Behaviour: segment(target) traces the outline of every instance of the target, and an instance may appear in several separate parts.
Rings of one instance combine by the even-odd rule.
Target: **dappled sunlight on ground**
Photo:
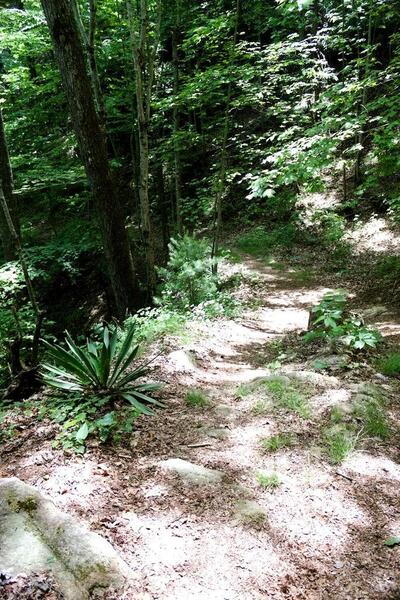
[[[360,475],[378,478],[387,481],[400,482],[400,464],[394,462],[385,456],[383,455],[374,455],[364,452],[356,452],[344,462],[344,466],[348,469]],[[399,503],[400,501],[400,489],[398,489],[399,495]]]
[[[350,454],[340,466],[329,464],[323,435],[333,406],[350,412],[360,383],[352,372],[317,372],[303,356],[296,356],[274,370],[264,353],[267,347],[307,329],[310,306],[319,301],[329,288],[314,280],[296,280],[292,271],[278,271],[260,261],[246,258],[243,264],[232,267],[232,275],[240,271],[257,282],[251,292],[257,302],[234,319],[222,318],[207,322],[195,320],[189,324],[186,342],[174,337],[163,341],[169,350],[155,362],[160,378],[169,383],[165,390],[166,408],[150,419],[140,418],[127,447],[111,446],[92,447],[84,457],[68,457],[52,449],[49,441],[8,463],[3,469],[36,485],[59,506],[81,516],[110,541],[136,573],[135,585],[124,598],[134,600],[140,592],[144,600],[259,600],[385,599],[397,597],[399,557],[396,549],[389,551],[382,543],[390,535],[399,535],[400,467],[390,440],[379,446],[377,440],[367,440],[367,446]],[[181,459],[223,474],[219,483],[200,485],[185,481],[176,473],[166,473],[160,466],[162,460]],[[300,389],[310,413],[305,416],[279,405],[265,382],[277,375]],[[388,336],[400,331],[395,315],[375,311],[368,316]],[[186,405],[184,398],[188,389],[202,389],[209,401],[204,407]],[[261,442],[282,434],[289,436],[286,446],[268,452]],[[258,474],[277,474],[277,487],[262,486]],[[237,506],[249,502],[257,514],[250,517]],[[378,380],[388,390],[387,382]]]
[[[359,223],[347,234],[346,238],[358,252],[371,251],[380,253],[389,251],[395,253],[399,251],[400,247],[399,237],[390,225],[388,219],[381,217],[374,216],[365,222]]]

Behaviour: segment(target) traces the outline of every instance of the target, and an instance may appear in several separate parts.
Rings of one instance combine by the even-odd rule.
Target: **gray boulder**
[[[117,554],[109,543],[99,535],[90,531],[81,522],[57,509],[54,504],[37,490],[16,478],[0,479],[0,571],[7,576],[15,577],[22,573],[48,572],[55,579],[66,600],[87,600],[93,592],[100,597],[106,590],[123,588],[130,578],[129,568]]]

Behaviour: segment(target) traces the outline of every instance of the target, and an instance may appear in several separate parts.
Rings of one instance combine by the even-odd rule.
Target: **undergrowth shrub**
[[[81,454],[85,452],[88,437],[96,438],[103,443],[111,442],[119,443],[133,432],[135,422],[141,412],[134,408],[124,405],[116,405],[113,410],[109,410],[110,406],[107,400],[95,397],[88,397],[84,402],[80,395],[73,395],[68,399],[57,397],[46,398],[39,412],[39,419],[47,417],[60,425],[60,431],[53,443],[53,447],[61,447],[67,451],[71,451]]]
[[[221,259],[211,257],[211,245],[207,240],[199,239],[186,234],[180,238],[172,239],[169,245],[169,260],[166,267],[158,270],[161,281],[159,295],[155,299],[156,304],[171,311],[186,312],[195,310],[195,314],[200,317],[211,318],[217,317],[225,314],[234,316],[237,310],[237,304],[230,293],[223,291],[221,278],[214,272],[214,268]]]
[[[172,239],[169,245],[169,260],[167,266],[159,269],[159,275],[162,281],[158,303],[163,305],[187,310],[192,306],[211,299],[217,295],[218,289],[218,278],[211,272],[215,260],[211,258],[211,248],[208,241],[185,235],[180,238]]]
[[[10,363],[9,348],[12,343],[18,340],[20,345],[20,358],[25,363],[29,362],[30,354],[37,318],[29,301],[25,283],[21,269],[17,262],[9,262],[0,267],[0,389],[8,384],[10,377],[9,361]],[[51,324],[45,319],[42,330]]]
[[[362,350],[368,348],[375,348],[382,338],[379,332],[369,327],[365,326],[361,317],[354,313],[349,312],[347,308],[347,293],[340,291],[326,293],[322,300],[311,309],[311,315],[309,327],[309,332],[303,336],[304,341],[308,342],[320,338],[325,338],[331,340],[335,340],[349,347],[354,350]]]
[[[66,340],[66,348],[45,342],[51,363],[43,364],[41,370],[45,383],[67,394],[67,402],[61,403],[64,437],[68,446],[82,449],[87,436],[96,432],[102,441],[106,440],[114,429],[119,430],[122,422],[132,422],[127,418],[130,414],[133,419],[140,414],[152,415],[153,411],[148,405],[163,406],[162,403],[147,394],[161,388],[159,383],[141,383],[141,379],[148,371],[148,361],[132,367],[139,350],[139,345],[133,343],[135,328],[131,327],[128,331],[122,344],[118,344],[118,331],[116,327],[112,332],[107,326],[103,328],[101,341],[87,340],[86,346],[79,347],[67,333]],[[122,413],[118,410],[124,402],[130,404],[131,412],[124,407]]]
[[[276,247],[291,248],[299,239],[299,233],[295,221],[291,221],[288,223],[279,225],[273,229],[269,230],[262,226],[257,227],[248,232],[243,234],[236,239],[236,244],[239,249],[255,256],[262,257],[266,257],[272,249]]]
[[[400,375],[400,352],[392,352],[380,358],[379,358],[376,365],[379,372],[386,376],[390,376],[394,377]]]
[[[350,245],[345,241],[346,227],[346,221],[344,217],[331,210],[318,210],[313,215],[311,220],[314,230],[314,239],[318,239],[318,244],[323,246],[329,253],[329,259],[335,263],[339,260],[345,259],[350,254]]]
[[[382,282],[386,285],[391,288],[397,288],[400,284],[400,257],[396,256],[387,256],[378,261],[376,266],[374,275],[377,280]]]

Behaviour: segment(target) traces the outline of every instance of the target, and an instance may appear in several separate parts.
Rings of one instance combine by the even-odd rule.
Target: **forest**
[[[400,0],[0,0],[0,599],[9,600],[238,600],[398,599],[400,595],[400,125]]]

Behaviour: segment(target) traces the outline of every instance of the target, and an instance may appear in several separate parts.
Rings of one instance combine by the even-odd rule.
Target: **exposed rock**
[[[250,500],[242,499],[237,502],[235,506],[236,508],[236,515],[238,522],[255,526],[256,527],[260,527],[264,525],[267,519],[267,515],[263,508],[254,501]]]
[[[201,427],[199,431],[205,435],[212,438],[217,439],[224,439],[228,437],[228,429],[224,428],[223,428]]]
[[[233,411],[232,407],[228,405],[223,404],[219,404],[214,407],[214,411],[218,413],[220,416],[227,417],[232,415]]]
[[[320,355],[313,358],[312,364],[314,368],[316,368],[317,363],[320,369],[328,369],[331,371],[339,370],[346,366],[350,361],[350,357],[345,354],[333,354],[329,355]]]
[[[65,600],[86,600],[94,590],[100,598],[102,590],[122,588],[130,577],[129,568],[118,556],[112,547],[104,538],[90,531],[80,522],[57,509],[54,504],[34,488],[15,478],[0,479],[0,572],[8,576],[14,577],[22,573],[48,572],[54,579],[64,595]]]
[[[224,475],[222,472],[204,467],[179,458],[171,458],[159,463],[162,469],[176,474],[186,481],[199,485],[203,485],[219,483],[221,482]]]
[[[388,312],[387,307],[382,305],[376,305],[364,310],[360,311],[361,315],[365,318],[363,319],[369,320],[373,319]]]
[[[384,391],[381,386],[368,382],[359,384],[354,388],[355,394],[355,402],[371,401],[372,400],[376,401],[377,403],[381,403],[385,396]]]
[[[168,362],[168,370],[178,372],[191,372],[197,369],[196,361],[193,355],[189,351],[185,350],[177,350],[172,352],[167,356]]]
[[[273,382],[277,382],[282,384],[283,385],[288,386],[291,384],[291,380],[288,376],[284,375],[277,374],[273,374],[268,376],[255,379],[248,385],[252,386],[257,387],[263,384],[267,384]]]

